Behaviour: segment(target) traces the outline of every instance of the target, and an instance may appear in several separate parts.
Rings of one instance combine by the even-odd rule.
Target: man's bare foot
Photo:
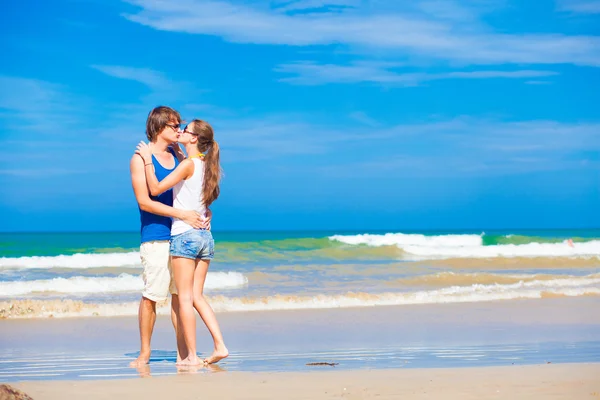
[[[204,362],[208,364],[212,364],[216,363],[222,359],[226,358],[229,355],[228,350],[225,346],[222,346],[222,347],[215,349],[212,355],[204,360]]]
[[[200,365],[204,362],[195,355],[191,354],[186,358],[182,360],[178,363],[176,363],[176,365],[181,367],[198,366]]]
[[[141,367],[148,364],[149,363],[150,353],[140,353],[140,354],[136,360],[132,361],[129,365],[130,367],[135,368]]]

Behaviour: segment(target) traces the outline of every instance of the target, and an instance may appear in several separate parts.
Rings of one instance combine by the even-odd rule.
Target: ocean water
[[[452,232],[213,232],[217,249],[206,281],[206,292],[215,310],[220,312],[237,311],[277,310],[497,301],[528,298],[542,300],[557,297],[600,296],[600,230],[579,230]],[[135,315],[142,287],[138,233],[1,233],[0,238],[0,318]],[[167,314],[169,306],[163,305],[158,312]]]

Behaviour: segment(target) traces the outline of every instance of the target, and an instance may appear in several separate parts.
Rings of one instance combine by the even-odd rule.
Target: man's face
[[[175,119],[171,119],[167,124],[163,130],[161,131],[160,135],[166,142],[173,143],[177,142],[181,130],[180,126],[182,125]]]

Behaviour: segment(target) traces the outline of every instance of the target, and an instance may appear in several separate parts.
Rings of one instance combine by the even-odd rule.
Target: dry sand
[[[313,372],[250,373],[238,372],[187,374],[165,377],[151,377],[132,380],[27,382],[13,384],[37,400],[82,399],[90,400],[103,399],[275,399],[443,399],[600,399],[600,364],[543,364],[545,365],[443,369],[409,369],[349,371],[336,371],[329,367],[320,367],[328,370]]]

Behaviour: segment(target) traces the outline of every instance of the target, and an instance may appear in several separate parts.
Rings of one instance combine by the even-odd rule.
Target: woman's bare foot
[[[133,361],[128,365],[133,368],[138,368],[148,364],[149,362],[150,354],[149,352],[147,353],[140,353],[140,354],[136,360]]]
[[[219,372],[223,372],[227,371],[217,364],[206,364],[205,362],[204,366],[206,369],[210,371],[215,373]]]
[[[204,368],[204,365],[186,366],[177,365],[176,368],[178,374],[193,374]]]
[[[225,346],[221,346],[223,347],[216,348],[211,356],[205,359],[204,362],[207,364],[211,364],[216,363],[222,359],[226,358],[229,355],[228,350]]]
[[[151,376],[151,370],[149,365],[147,364],[143,365],[138,367],[136,367],[137,371],[142,378],[149,377]]]
[[[198,366],[200,365],[204,362],[198,358],[195,354],[191,355],[190,355],[186,358],[175,364],[178,366],[184,367],[193,366]]]

